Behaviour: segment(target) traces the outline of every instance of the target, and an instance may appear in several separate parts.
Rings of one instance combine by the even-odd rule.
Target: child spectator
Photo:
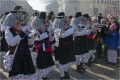
[[[118,44],[119,40],[119,32],[115,29],[117,29],[117,25],[114,23],[113,22],[110,26],[109,31],[108,29],[108,33],[112,35],[112,36],[107,38],[107,42],[106,45],[108,49],[107,54],[108,52],[108,63],[111,63],[115,65],[117,62],[117,58],[118,54],[117,56],[118,53],[117,52],[118,46],[119,42]]]

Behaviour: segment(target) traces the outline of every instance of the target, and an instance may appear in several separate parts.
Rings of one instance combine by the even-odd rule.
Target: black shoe
[[[81,65],[77,65],[77,67],[76,71],[81,74],[84,74],[83,70],[82,72],[82,67],[83,63],[79,64]]]
[[[79,70],[77,69],[76,71],[81,74],[83,74],[85,73],[81,70]]]
[[[108,64],[113,64],[110,62],[108,62]]]
[[[67,76],[62,76],[64,77],[60,77],[60,80],[68,79],[65,77]]]
[[[116,65],[116,63],[111,63],[114,65]]]
[[[82,67],[81,70],[86,71],[86,69]]]
[[[69,73],[68,72],[64,72],[65,76],[67,79],[71,79]]]
[[[87,65],[85,66],[92,67],[92,64],[88,62],[89,63],[84,64]]]
[[[107,58],[107,56],[103,56],[103,58]]]
[[[46,77],[41,79],[45,80],[48,80],[50,78]]]
[[[97,63],[97,60],[93,60],[92,63]]]
[[[103,57],[101,56],[96,57],[99,59],[100,59]]]

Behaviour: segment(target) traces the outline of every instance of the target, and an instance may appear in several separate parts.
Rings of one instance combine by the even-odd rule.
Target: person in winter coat
[[[108,63],[111,63],[115,65],[117,63],[117,59],[118,53],[117,52],[119,44],[119,32],[115,29],[117,29],[117,25],[113,23],[112,25],[111,23],[110,29],[109,27],[108,33],[112,35],[112,37],[108,37],[106,38],[107,40],[106,45],[108,49],[107,54],[108,52]]]

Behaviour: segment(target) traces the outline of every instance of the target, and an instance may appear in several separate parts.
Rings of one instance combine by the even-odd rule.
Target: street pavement
[[[72,79],[70,80],[101,80],[99,79],[106,80],[111,80],[113,79],[118,80],[120,79],[119,75],[120,77],[119,71],[120,73],[119,63],[115,64],[117,65],[108,64],[106,59],[104,58],[100,58],[102,59],[98,59],[98,62],[93,64],[92,63],[92,67],[89,67],[85,65],[83,66],[87,69],[86,70],[85,74],[80,74],[77,72],[76,71],[76,66],[74,65],[71,66],[68,72],[69,72],[70,75]],[[48,74],[48,78],[52,80],[59,80],[59,74],[60,76],[59,71],[59,70],[57,67],[56,70],[51,72]],[[1,64],[0,71],[0,80],[6,80],[8,76],[8,73],[3,71],[3,68]],[[2,62],[1,63],[2,59],[1,61],[2,58],[0,58],[1,62],[0,60],[0,65]],[[118,58],[119,60],[120,62],[120,58]]]

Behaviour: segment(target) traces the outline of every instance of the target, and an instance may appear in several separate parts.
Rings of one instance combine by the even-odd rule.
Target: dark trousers
[[[105,48],[104,51],[104,57],[107,57],[107,52],[108,50],[105,44],[104,47]]]
[[[97,56],[98,58],[102,57],[102,43],[98,42],[97,49],[96,47]]]

